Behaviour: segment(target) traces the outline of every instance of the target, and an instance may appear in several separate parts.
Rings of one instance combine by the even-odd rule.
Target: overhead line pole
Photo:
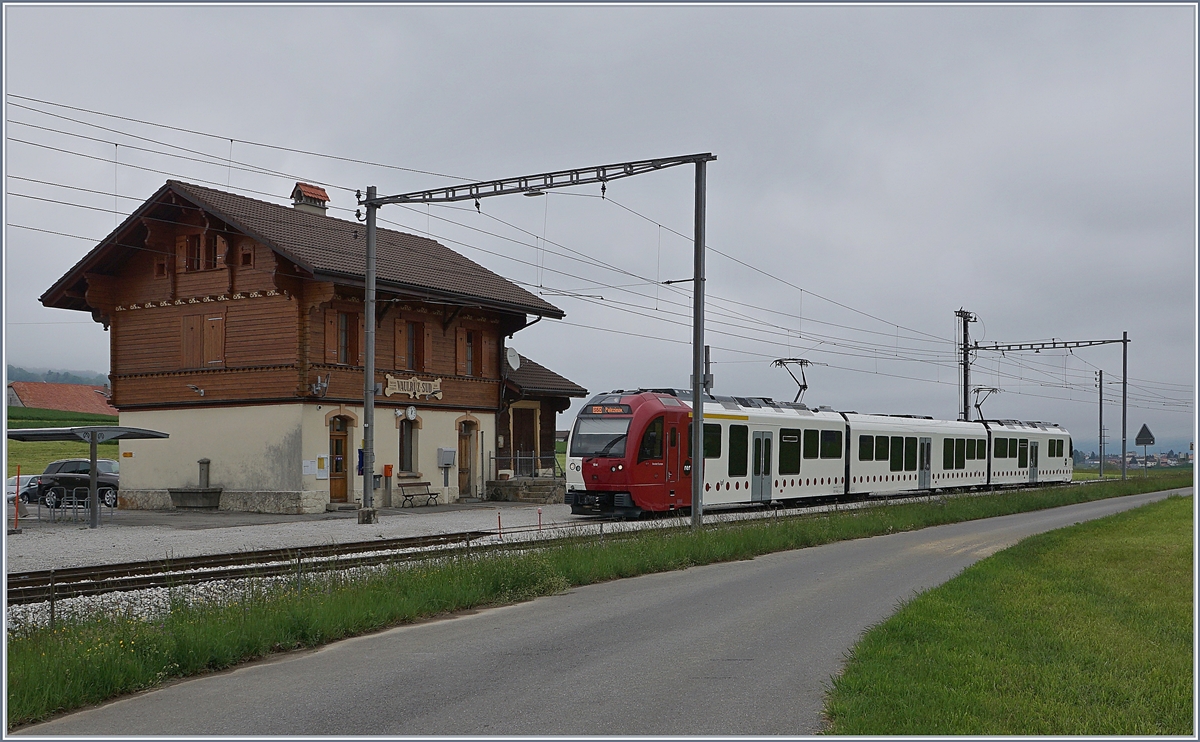
[[[1122,462],[1121,466],[1122,480],[1125,480],[1127,476],[1126,467],[1127,411],[1127,368],[1128,342],[1128,333],[1123,331],[1122,344],[1123,351],[1122,366]]]
[[[703,408],[705,388],[704,303],[705,269],[704,251],[706,214],[706,160],[697,160],[695,174],[694,243],[693,345],[692,372],[692,499],[692,528],[702,527],[704,471],[704,441]]]
[[[375,347],[375,327],[377,208],[368,208],[367,215],[364,321],[365,358],[364,363],[364,410],[363,493],[363,507],[366,519],[360,517],[360,522],[371,523],[375,521],[373,510],[374,441]],[[371,200],[376,194],[376,186],[370,186],[367,190],[367,198]]]
[[[961,308],[954,313],[962,321],[962,391],[960,419],[964,421],[970,421],[970,406],[969,402],[970,388],[970,354],[969,323],[977,320],[974,313]]]
[[[520,193],[537,195],[548,189],[601,183],[602,196],[609,181],[685,164],[695,164],[694,304],[693,309],[693,414],[692,483],[693,525],[699,527],[702,513],[703,474],[704,470],[703,447],[704,311],[704,245],[706,174],[706,163],[717,158],[711,152],[580,168],[452,186],[389,196],[378,197],[374,186],[368,188],[366,198],[359,197],[358,204],[367,208],[367,292],[374,300],[374,249],[376,233],[376,212],[383,204],[434,203],[474,200],[477,207],[480,198]],[[374,385],[374,338],[372,330],[368,329],[364,391],[364,428],[367,422],[367,404],[373,405]],[[364,436],[364,509],[373,483],[373,437]]]

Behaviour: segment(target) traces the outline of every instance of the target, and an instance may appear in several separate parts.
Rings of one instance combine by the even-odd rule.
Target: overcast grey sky
[[[7,361],[18,366],[107,371],[107,333],[82,314],[42,308],[36,298],[170,176],[284,203],[296,178],[328,185],[336,215],[351,218],[356,187],[397,193],[456,182],[405,168],[473,180],[696,152],[717,154],[708,167],[708,245],[763,272],[708,252],[709,333],[718,393],[793,398],[795,385],[770,359],[799,356],[813,360],[805,402],[867,412],[926,414],[954,419],[958,407],[955,309],[977,312],[972,338],[1000,342],[1131,337],[1129,439],[1147,422],[1164,450],[1193,440],[1196,366],[1195,8],[1191,6],[586,7],[5,6],[6,171],[5,294]],[[692,171],[689,166],[614,182],[603,201],[594,186],[533,198],[487,198],[480,216],[471,206],[382,209],[383,226],[431,235],[566,310],[566,322],[545,321],[515,336],[514,348],[595,392],[641,386],[687,386],[690,369],[689,289],[654,282],[691,277]],[[1081,448],[1095,449],[1097,412],[1094,372],[1120,378],[1120,347],[1108,346],[1069,353],[979,354],[972,382],[1004,389],[985,404],[986,416],[1056,421],[1070,427]],[[31,102],[14,95],[213,134],[208,137]],[[220,164],[203,164],[131,148],[176,152],[163,144],[203,151]],[[1119,450],[1120,387],[1112,387],[1104,416]],[[370,166],[256,146],[253,141],[394,166]],[[286,173],[288,177],[247,173],[236,162]]]

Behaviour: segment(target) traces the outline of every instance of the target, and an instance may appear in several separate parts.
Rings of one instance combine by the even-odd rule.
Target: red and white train
[[[843,495],[894,495],[899,493],[1069,482],[1073,473],[1072,446],[1069,432],[1055,424],[1009,420],[969,422],[936,420],[921,416],[866,415],[756,397],[707,396],[704,407],[704,506],[764,503]],[[593,398],[580,411],[568,441],[566,502],[576,514],[612,514],[634,518],[644,512],[662,512],[691,507],[691,391],[668,389],[605,392]]]

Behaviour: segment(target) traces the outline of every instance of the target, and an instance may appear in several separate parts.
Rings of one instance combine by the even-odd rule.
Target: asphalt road
[[[651,735],[811,734],[821,731],[823,695],[848,650],[865,629],[890,615],[899,602],[950,578],[975,561],[1037,533],[1104,516],[1165,497],[1167,493],[1153,493],[841,543],[575,589],[536,601],[394,629],[172,685],[19,730],[21,734],[126,736],[135,735]]]

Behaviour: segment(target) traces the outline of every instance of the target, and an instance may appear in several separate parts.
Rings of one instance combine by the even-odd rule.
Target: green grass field
[[[1193,735],[1193,498],[1173,497],[1123,514],[1032,537],[967,569],[961,576],[918,597],[866,635],[854,649],[844,673],[834,681],[825,710],[834,733],[856,735]]]
[[[85,458],[89,456],[89,444],[82,441],[74,442],[26,442],[6,440],[8,457],[6,476],[16,476],[18,465],[22,475],[42,473],[49,462],[64,458]],[[9,406],[7,410],[8,428],[65,427],[96,425],[115,425],[119,422],[117,416],[78,413],[61,411]],[[118,454],[118,444],[113,442],[98,445],[98,457],[115,459]]]

